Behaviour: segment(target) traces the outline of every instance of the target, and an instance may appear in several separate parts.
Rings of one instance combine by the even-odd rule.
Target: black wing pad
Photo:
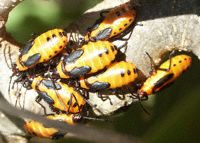
[[[111,28],[107,28],[103,30],[102,30],[98,33],[96,37],[92,37],[97,41],[98,40],[102,40],[110,36],[110,35],[112,31],[112,29]]]
[[[99,81],[96,82],[89,85],[91,91],[98,91],[102,90],[107,89],[110,87],[110,84],[106,82],[97,82]]]
[[[20,50],[20,56],[22,56],[27,53],[28,53],[29,49],[30,50],[34,43],[34,41],[30,41],[21,49]]]
[[[75,62],[84,52],[82,49],[79,49],[73,52],[68,56],[64,58],[64,62],[67,63]]]
[[[42,84],[44,84],[46,88],[47,87],[49,89],[51,89],[58,90],[62,88],[61,85],[53,81],[48,79],[44,79],[43,81],[42,79]]]
[[[84,75],[90,71],[91,69],[92,68],[88,66],[85,66],[81,67],[75,68],[68,72],[71,77],[79,77]]]
[[[23,62],[23,63],[26,67],[30,67],[34,65],[40,60],[41,56],[38,52],[37,54],[35,54],[29,57],[26,62]]]
[[[51,105],[54,104],[54,101],[46,92],[38,91],[37,92],[42,99],[46,102]]]
[[[66,133],[59,132],[55,132],[57,133],[53,134],[52,139],[58,139],[63,138]]]
[[[99,19],[95,21],[95,22],[92,26],[87,29],[89,32],[90,32],[98,28],[100,24],[104,19],[105,18],[99,18]]]
[[[168,81],[173,78],[174,74],[172,73],[170,74],[168,74],[162,78],[157,81],[154,85],[153,91],[155,92],[156,90],[162,86]]]

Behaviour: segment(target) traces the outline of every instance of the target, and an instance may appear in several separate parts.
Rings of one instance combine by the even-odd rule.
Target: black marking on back
[[[50,39],[52,38],[48,37],[46,38],[47,42],[51,40]]]
[[[105,53],[108,54],[109,54],[109,52],[107,48]]]
[[[88,66],[85,66],[81,67],[75,68],[68,72],[71,77],[79,77],[84,75],[88,73],[91,69],[92,68]]]
[[[102,57],[102,53],[97,54],[100,56],[98,57]]]
[[[25,48],[20,49],[20,56],[22,56],[27,53],[28,53],[28,52],[32,47],[34,43],[33,39],[32,41],[30,41],[23,47]]]
[[[170,74],[168,74],[157,81],[154,85],[153,91],[155,92],[156,90],[157,89],[164,85],[166,82],[173,78],[174,74],[172,73]]]
[[[112,29],[111,28],[107,28],[102,30],[97,34],[96,38],[95,36],[94,38],[96,41],[99,40],[105,39],[109,37],[112,31]]]
[[[43,85],[49,89],[51,89],[58,90],[62,88],[61,85],[55,82],[53,84],[53,81],[48,79],[44,79],[43,81],[42,79],[42,84],[45,84]]]
[[[124,71],[122,71],[120,75],[122,76],[120,77],[124,77],[125,75]]]
[[[89,33],[90,32],[98,28],[100,24],[104,19],[105,18],[99,18],[99,20],[98,18],[92,26],[88,28]]]
[[[63,37],[63,33],[61,32],[59,32],[59,36],[62,37]]]
[[[96,23],[93,27],[89,28],[90,31],[97,29],[99,27],[100,23]]]
[[[109,54],[109,50],[105,47],[105,49],[104,49],[100,51],[99,50],[98,56],[101,57],[102,57],[103,54],[106,53],[104,54]]]
[[[27,67],[29,67],[34,65],[39,61],[41,57],[40,53],[36,53],[38,54],[35,54],[29,57],[26,62],[22,63]]]
[[[127,70],[127,74],[130,75],[131,73],[131,71],[129,70]]]
[[[75,51],[71,53],[71,54],[64,58],[64,62],[67,63],[75,62],[84,52],[83,49],[79,49]]]
[[[46,102],[51,105],[54,104],[54,100],[45,92],[41,91],[37,91],[37,92],[42,99]]]
[[[52,36],[52,38],[56,38],[57,37],[54,33]]]
[[[89,84],[89,87],[91,91],[98,91],[102,90],[107,89],[110,87],[110,84],[106,82],[99,82],[97,81],[91,84]],[[87,84],[87,83],[86,82],[86,84]]]
[[[63,133],[59,131],[60,132],[57,132],[52,135],[52,139],[58,139],[63,138],[66,133]]]

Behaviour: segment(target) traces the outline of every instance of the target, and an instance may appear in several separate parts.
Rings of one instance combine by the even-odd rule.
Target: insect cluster
[[[109,99],[109,95],[105,96],[102,96],[101,92],[107,91],[115,91],[116,95],[118,90],[123,88],[135,82],[138,77],[138,70],[134,63],[128,62],[119,58],[118,57],[121,48],[126,48],[127,42],[121,46],[114,45],[112,42],[118,39],[122,39],[123,36],[131,32],[135,24],[136,12],[135,8],[129,3],[125,3],[110,10],[111,11],[102,12],[99,19],[91,26],[81,42],[81,45],[75,44],[71,49],[70,38],[63,29],[56,29],[50,30],[29,41],[21,51],[12,68],[14,74],[10,77],[17,76],[13,83],[21,83],[26,89],[34,89],[38,94],[36,101],[43,107],[45,112],[45,108],[39,101],[43,100],[47,102],[50,108],[55,113],[52,115],[45,114],[49,119],[62,121],[72,125],[76,122],[88,117],[88,107],[97,108],[89,102],[87,92],[97,92],[99,97],[103,100]],[[149,95],[159,91],[164,87],[175,80],[179,76],[190,66],[192,60],[190,56],[184,54],[180,54],[176,56],[172,56],[158,67],[154,68],[150,76],[138,87],[136,92],[133,92],[127,87],[128,91],[132,93],[132,97],[140,100],[146,100]],[[47,128],[37,121],[27,120],[24,126],[26,131],[32,135],[51,138],[58,138],[65,135],[54,128]],[[153,65],[154,63],[149,54],[149,56]]]

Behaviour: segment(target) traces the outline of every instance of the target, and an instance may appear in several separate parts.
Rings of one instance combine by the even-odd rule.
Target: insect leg
[[[175,50],[173,50],[169,55],[169,67],[167,69],[159,68],[157,69],[160,70],[165,71],[169,71],[171,68],[172,62],[172,58],[175,52]]]
[[[109,100],[111,105],[113,105],[113,104],[110,97],[109,98],[109,94],[108,96],[103,96],[99,91],[98,93],[98,97],[103,101]]]
[[[9,69],[12,69],[12,63],[10,51],[10,46],[5,45],[4,50],[3,48],[3,53],[6,64]],[[6,57],[6,50],[8,46],[8,51],[9,59],[11,63],[11,65],[9,65],[8,60]]]
[[[151,73],[155,71],[156,71],[157,67],[157,66],[154,61],[153,59],[148,52],[145,52],[149,59],[150,59],[151,65]]]
[[[46,109],[44,105],[39,102],[42,100],[41,96],[38,95],[35,100],[43,109],[44,113],[44,115],[48,115],[46,111]]]

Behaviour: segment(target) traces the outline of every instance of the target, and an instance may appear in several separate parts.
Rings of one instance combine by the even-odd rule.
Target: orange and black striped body
[[[106,89],[114,89],[119,88],[128,84],[135,81],[138,76],[136,67],[134,64],[123,61],[119,62],[117,62],[110,65],[105,72],[99,74],[95,76],[92,76],[88,78],[84,79],[80,79],[80,86],[91,91],[98,91]]]
[[[82,109],[85,104],[85,100],[79,92],[77,91],[72,87],[70,87],[66,84],[59,82],[55,82],[51,80],[46,78],[43,78],[40,76],[36,77],[35,77],[32,82],[31,87],[36,90],[39,95],[39,97],[48,103],[52,109],[56,109],[54,110],[59,111],[70,113],[78,113],[83,110]]]
[[[44,138],[57,139],[62,137],[66,134],[62,132],[61,132],[57,129],[56,128],[46,127],[41,123],[37,121],[33,120],[29,120],[25,122],[24,127],[24,128],[27,132],[28,133],[33,136],[42,137]],[[56,114],[54,115],[48,115],[47,118],[52,120],[56,120],[60,121],[65,122],[68,124],[74,125],[75,123],[76,122],[81,119],[81,115],[80,117],[79,114]]]
[[[161,90],[162,88],[171,83],[176,79],[185,71],[190,67],[192,60],[192,59],[190,56],[182,54],[176,56],[171,58],[171,68],[170,65],[170,59],[161,64],[157,70],[153,71],[153,72],[146,80],[141,87],[138,92],[139,96],[142,97],[150,95]],[[162,70],[165,69],[167,70]]]
[[[67,45],[68,41],[67,35],[66,34],[64,30],[60,29],[52,29],[54,30],[50,30],[42,34],[33,40],[26,44],[24,48],[20,51],[20,54],[16,60],[16,68],[20,71],[24,71],[34,66],[39,63],[47,62],[63,50],[63,48]]]
[[[89,30],[86,36],[85,37],[85,41],[92,41],[105,40],[109,40],[114,37],[118,36],[127,30],[132,25],[134,21],[136,16],[136,12],[129,3],[125,3],[112,9],[104,16],[103,16],[98,20],[96,22]]]
[[[60,78],[74,78],[86,75],[86,74],[90,74],[98,72],[98,71],[103,69],[107,66],[111,64],[111,63],[115,58],[118,51],[116,50],[118,50],[111,42],[105,41],[99,41],[95,42],[90,42],[84,45],[80,48],[74,51],[67,56],[57,65],[55,74],[58,74]]]

